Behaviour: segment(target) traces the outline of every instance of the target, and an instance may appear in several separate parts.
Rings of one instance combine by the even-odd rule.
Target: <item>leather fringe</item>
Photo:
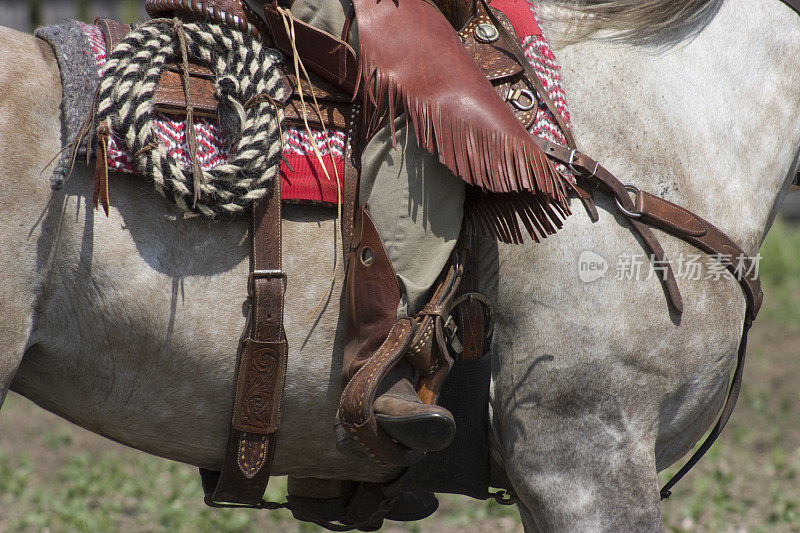
[[[553,234],[563,226],[563,219],[571,213],[567,204],[554,203],[543,194],[529,193],[494,193],[483,191],[475,187],[467,187],[465,205],[465,218],[471,230],[498,241],[509,244],[521,244],[525,241],[523,232],[528,234],[533,241],[537,242]]]
[[[392,128],[392,137],[396,147],[396,137],[393,123],[400,101],[413,126],[419,145],[438,157],[441,163],[469,184],[493,192],[502,193],[523,191],[540,192],[562,207],[566,204],[567,195],[565,181],[553,164],[532,140],[523,142],[498,132],[477,128],[465,122],[435,101],[424,100],[409,92],[370,60],[368,52],[362,45],[360,51],[360,80],[364,85],[365,120],[371,134],[382,124],[387,110]]]
[[[96,158],[94,178],[93,203],[96,210],[101,204],[107,217],[109,216],[109,193],[108,174],[107,157],[108,145],[110,134],[110,127],[107,121],[103,121],[98,126],[96,134],[97,143],[96,146]]]

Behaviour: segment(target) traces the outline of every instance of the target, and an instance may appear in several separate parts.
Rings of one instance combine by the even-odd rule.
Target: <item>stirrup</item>
[[[406,447],[392,440],[378,425],[374,412],[374,402],[378,385],[405,354],[417,328],[414,319],[404,318],[398,320],[392,327],[385,341],[367,362],[348,383],[342,394],[338,415],[340,425],[354,441],[365,450],[368,456],[383,463],[406,467],[416,463],[423,457],[423,453]]]

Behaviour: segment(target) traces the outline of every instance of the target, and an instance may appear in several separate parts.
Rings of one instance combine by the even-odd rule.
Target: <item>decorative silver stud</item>
[[[276,49],[268,49],[266,53],[267,57],[274,63],[279,64],[284,62],[285,58],[282,52]]]
[[[497,29],[494,25],[487,23],[480,23],[476,28],[474,32],[476,40],[480,42],[489,43],[496,41],[499,37],[499,33]]]

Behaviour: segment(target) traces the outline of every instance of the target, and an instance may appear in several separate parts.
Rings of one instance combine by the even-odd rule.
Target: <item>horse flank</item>
[[[595,37],[598,32],[611,32],[601,38],[643,45],[662,44],[666,41],[672,43],[697,34],[708,24],[720,8],[724,0],[550,0],[545,2],[564,9],[565,21],[569,23],[573,40],[579,40]]]

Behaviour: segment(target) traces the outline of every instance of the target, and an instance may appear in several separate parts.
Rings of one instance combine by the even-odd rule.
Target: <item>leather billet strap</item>
[[[252,246],[251,269],[248,281],[250,304],[246,338],[240,344],[236,391],[231,425],[222,474],[201,470],[207,505],[262,507],[266,505],[262,498],[268,481],[275,448],[276,434],[279,425],[287,362],[288,347],[283,329],[284,297],[286,285],[286,277],[282,269],[281,200],[280,179],[276,178],[274,187],[265,197],[255,202],[252,211]]]
[[[354,234],[354,223],[358,204],[361,164],[361,157],[366,141],[362,135],[360,115],[361,108],[359,104],[354,103],[350,109],[345,136],[344,163],[342,193],[342,218],[341,223],[342,247],[345,263],[349,260]]]

